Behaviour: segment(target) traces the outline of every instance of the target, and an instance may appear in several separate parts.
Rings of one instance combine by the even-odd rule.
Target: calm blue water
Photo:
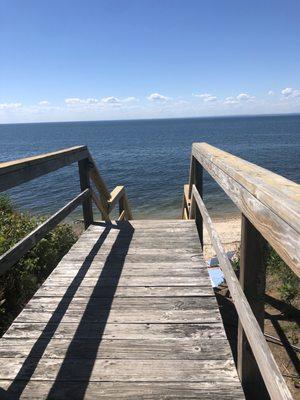
[[[278,116],[207,118],[101,122],[86,122],[0,125],[0,134],[1,146],[0,153],[1,161],[11,160],[81,144],[87,144],[97,164],[110,189],[119,184],[125,184],[134,215],[138,218],[164,218],[179,217],[180,211],[183,185],[188,179],[189,163],[192,143],[205,141],[284,176],[296,182],[300,182],[300,115]],[[61,207],[79,192],[77,164],[70,166],[13,189],[9,193],[20,210],[27,210],[36,214],[49,214]],[[206,202],[213,216],[219,216],[224,213],[231,214],[236,212],[235,208],[213,181],[205,176],[204,186]]]

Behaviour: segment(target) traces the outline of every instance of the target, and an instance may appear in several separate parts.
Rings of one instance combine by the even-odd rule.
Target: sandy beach
[[[240,243],[241,221],[240,216],[228,216],[221,219],[213,219],[213,223],[218,233],[226,251],[238,250]],[[215,252],[211,243],[211,240],[204,226],[204,256],[206,260],[214,256],[215,256]]]

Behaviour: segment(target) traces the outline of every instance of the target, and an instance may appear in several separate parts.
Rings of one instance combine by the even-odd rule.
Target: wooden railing
[[[51,230],[81,204],[83,208],[83,216],[85,229],[94,222],[92,202],[96,205],[105,221],[110,221],[110,214],[117,203],[119,204],[119,216],[118,220],[133,219],[124,186],[118,186],[110,193],[107,188],[92,157],[89,152],[86,146],[79,146],[59,151],[14,161],[0,163],[0,193],[13,187],[54,171],[78,161],[81,193],[15,245],[5,253],[0,256],[0,276],[4,273],[11,267],[39,241]]]
[[[200,241],[203,247],[203,221],[207,230],[216,253],[239,318],[237,353],[237,368],[247,399],[263,399],[269,396],[273,399],[293,399],[269,348],[263,333],[264,327],[264,304],[266,273],[265,257],[267,242],[273,247],[295,274],[300,275],[300,186],[272,172],[227,153],[205,143],[193,143],[192,152],[189,184],[184,187],[182,218],[187,219],[195,219],[199,234]],[[241,244],[240,255],[240,273],[238,281],[203,201],[203,167],[212,176],[240,210],[242,214]]]

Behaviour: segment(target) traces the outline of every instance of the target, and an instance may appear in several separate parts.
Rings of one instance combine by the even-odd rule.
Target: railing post
[[[79,174],[81,191],[84,191],[86,189],[90,189],[90,185],[89,172],[90,163],[88,158],[81,160],[78,162],[79,172]],[[93,218],[92,199],[90,195],[88,198],[84,200],[82,204],[83,212],[83,217],[84,221],[85,229],[87,229],[89,225],[93,223]]]
[[[241,243],[240,258],[240,274],[239,278],[240,284],[255,316],[263,332],[264,330],[264,302],[266,275],[266,267],[265,263],[267,247],[266,241],[248,219],[242,213]],[[247,399],[270,399],[259,370],[240,322],[239,321],[238,328],[237,361],[238,372]]]
[[[194,156],[192,156],[191,162],[190,173],[189,194],[189,198],[191,198],[192,190],[193,183],[196,187],[198,191],[201,198],[203,198],[203,166],[198,162]],[[198,207],[196,207],[195,210],[195,220],[201,245],[203,248],[203,221],[201,213]]]
[[[125,203],[124,205],[125,201],[124,196],[122,196],[119,200],[119,215],[120,217],[122,213],[125,209]]]

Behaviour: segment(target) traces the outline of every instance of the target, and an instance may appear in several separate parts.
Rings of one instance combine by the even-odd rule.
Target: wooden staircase
[[[78,161],[81,191],[79,195],[4,254],[0,255],[0,274],[9,273],[9,269],[48,232],[82,203],[85,230],[76,243],[65,256],[15,320],[0,341],[0,399],[224,399],[237,399],[250,398],[292,399],[288,389],[263,335],[263,304],[265,272],[262,256],[266,239],[274,247],[292,269],[299,275],[299,218],[299,185],[205,144],[193,144],[190,181],[184,190],[182,220],[133,220],[124,186],[119,186],[109,192],[87,148],[83,146],[31,158],[0,164],[0,192]],[[215,178],[243,213],[240,283],[237,279],[202,199],[202,165]],[[202,252],[204,223],[210,235],[239,317],[238,357],[236,369]],[[118,221],[111,221],[111,212],[119,204]],[[101,220],[97,222],[93,212],[93,202],[100,212]]]

